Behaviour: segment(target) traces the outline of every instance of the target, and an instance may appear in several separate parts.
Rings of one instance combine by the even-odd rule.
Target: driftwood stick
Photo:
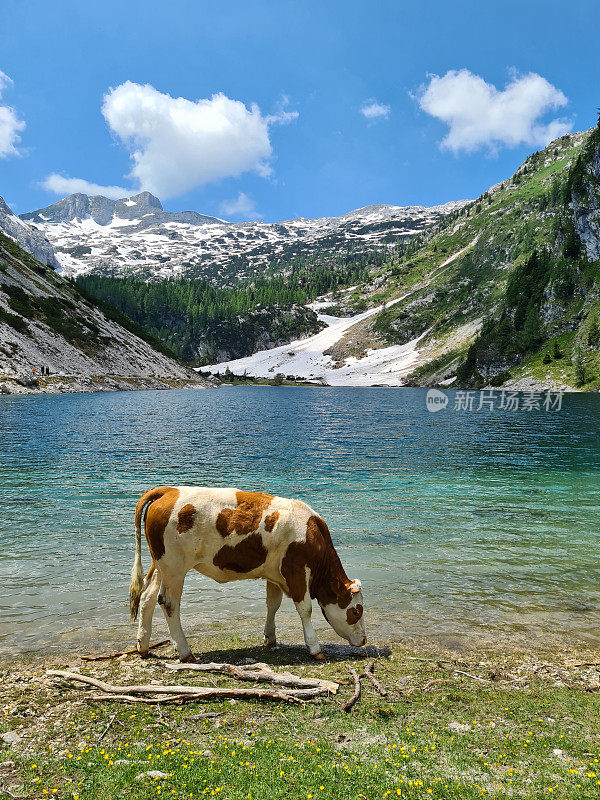
[[[304,696],[291,695],[285,692],[257,689],[211,689],[207,688],[203,694],[193,693],[188,693],[164,695],[157,695],[149,697],[119,693],[108,693],[92,695],[86,695],[86,699],[97,701],[108,701],[153,704],[180,704],[193,701],[216,699],[227,699],[246,700],[251,699],[268,700],[298,704],[305,704]]]
[[[186,721],[204,719],[217,718],[223,716],[223,712],[200,712],[200,713],[187,717],[186,716]]]
[[[269,699],[301,703],[303,698],[309,698],[323,693],[323,689],[315,688],[305,688],[290,690],[286,692],[258,689],[214,688],[201,686],[163,685],[148,684],[124,686],[114,685],[89,676],[62,670],[48,670],[46,674],[74,682],[79,682],[96,687],[106,694],[113,695],[156,695],[167,696],[176,695],[179,699],[183,697],[195,699],[220,697],[244,699],[248,698]]]
[[[114,713],[98,739],[98,742],[102,741],[102,740],[114,722],[116,718],[117,714],[115,713]]]
[[[387,690],[382,686],[373,673],[374,667],[374,661],[370,661],[366,666],[362,674],[368,678],[373,684],[381,696],[387,696]]]
[[[103,701],[154,704],[167,703],[182,703],[188,700],[193,700],[194,697],[186,694],[182,695],[157,695],[151,698],[124,694],[93,694],[85,695],[84,699],[91,701]]]
[[[124,655],[135,654],[139,652],[134,648],[119,652],[97,656],[81,656],[81,660],[90,662],[106,660],[117,658]],[[150,645],[149,650],[161,647],[170,643],[170,639],[166,639]]]
[[[348,665],[348,669],[352,675],[354,679],[355,687],[354,692],[350,699],[340,707],[346,712],[349,712],[359,698],[361,693],[361,688],[360,679],[358,674],[354,668]]]
[[[186,671],[215,672],[228,675],[243,681],[267,682],[276,685],[289,687],[318,688],[336,695],[340,685],[335,682],[316,678],[300,677],[288,672],[277,673],[266,664],[260,662],[241,667],[226,663],[218,663],[214,662],[202,664],[192,663],[171,664],[165,662],[164,666],[174,671]]]
[[[484,678],[458,669],[452,668],[452,671],[457,674],[465,676],[473,680],[479,681],[485,683],[492,683],[491,679]]]

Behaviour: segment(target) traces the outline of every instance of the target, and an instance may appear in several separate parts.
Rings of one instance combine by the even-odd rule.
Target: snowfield
[[[202,370],[221,374],[228,369],[234,374],[271,378],[280,373],[308,380],[321,380],[331,386],[403,386],[408,374],[427,360],[427,356],[419,351],[418,344],[429,333],[425,330],[420,336],[404,344],[368,350],[362,358],[348,357],[340,367],[327,351],[362,322],[403,300],[419,287],[413,287],[410,291],[391,301],[350,317],[340,318],[323,313],[331,301],[316,301],[310,305],[327,327],[313,336],[268,350],[260,351],[250,356],[201,368]],[[477,238],[436,266],[426,280],[448,266],[477,243]],[[357,287],[349,287],[348,292]],[[474,331],[467,334],[474,335]]]
[[[422,336],[405,344],[376,349],[369,349],[363,358],[348,357],[342,366],[336,367],[332,357],[325,352],[342,339],[353,327],[403,299],[405,295],[386,304],[375,307],[352,317],[340,318],[318,313],[319,319],[326,323],[327,327],[313,336],[272,349],[258,352],[250,356],[201,368],[201,370],[222,373],[228,369],[235,375],[246,374],[257,377],[272,378],[278,373],[308,380],[322,380],[332,386],[371,386],[375,385],[402,386],[407,375],[418,365],[418,354],[417,345]],[[318,311],[324,303],[315,303],[311,307]]]

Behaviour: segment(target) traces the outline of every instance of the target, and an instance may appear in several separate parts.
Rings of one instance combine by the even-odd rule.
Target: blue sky
[[[600,61],[597,46],[600,12],[596,0],[518,0],[492,4],[483,0],[390,0],[386,2],[286,2],[125,1],[2,0],[0,14],[0,134],[0,193],[18,214],[48,204],[75,187],[72,178],[133,193],[141,188],[155,189],[169,210],[192,209],[237,220],[254,217],[268,221],[339,214],[372,203],[429,205],[474,196],[511,173],[526,156],[557,131],[586,129],[595,123],[600,102]]]

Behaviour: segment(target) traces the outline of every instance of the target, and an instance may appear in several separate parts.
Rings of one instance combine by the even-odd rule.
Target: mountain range
[[[353,211],[339,217],[301,218],[278,223],[253,222],[233,223],[191,211],[165,213],[158,198],[146,191],[129,198],[115,201],[101,196],[71,195],[47,207],[21,215],[21,219],[52,243],[62,274],[70,277],[90,273],[114,276],[138,276],[145,279],[161,279],[181,276],[202,278],[218,286],[234,286],[241,280],[261,276],[278,261],[286,261],[300,254],[347,251],[359,252],[389,245],[413,236],[465,204],[461,201],[434,207],[375,205]]]

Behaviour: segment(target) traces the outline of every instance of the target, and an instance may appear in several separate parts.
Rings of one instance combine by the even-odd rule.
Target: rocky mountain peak
[[[90,219],[98,225],[105,227],[115,226],[126,229],[129,233],[164,223],[175,222],[191,225],[223,224],[222,220],[191,211],[174,213],[164,211],[160,200],[148,191],[144,191],[127,198],[113,200],[101,195],[91,196],[80,193],[72,194],[46,207],[21,215],[21,219],[43,225],[49,230],[55,225],[63,223],[76,225]],[[123,225],[122,220],[129,221],[131,225]]]
[[[159,198],[147,191],[143,191],[127,199],[125,202],[130,203],[134,203],[142,207],[153,208],[163,212],[163,207]]]

